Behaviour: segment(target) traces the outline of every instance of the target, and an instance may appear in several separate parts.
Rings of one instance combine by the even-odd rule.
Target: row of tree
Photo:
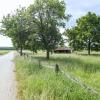
[[[76,22],[77,23],[75,27],[71,28],[66,30],[65,34],[68,38],[70,46],[75,50],[88,50],[88,53],[89,55],[91,50],[99,51],[100,49],[100,16],[98,16],[94,13],[88,12],[86,15],[78,19]]]
[[[89,12],[88,14],[82,17],[77,20],[77,24],[75,27],[65,30],[67,31],[63,34],[60,33],[60,29],[61,27],[65,28],[66,24],[70,17],[70,15],[66,14],[66,6],[64,0],[35,0],[34,3],[27,8],[21,8],[21,7],[15,11],[15,12],[3,17],[2,22],[1,30],[3,34],[11,38],[14,46],[19,52],[21,56],[23,54],[22,51],[24,49],[32,50],[30,51],[36,52],[41,49],[44,50],[46,50],[47,54],[46,56],[48,60],[49,58],[49,53],[53,51],[59,45],[64,43],[62,34],[63,35],[66,35],[68,39],[69,45],[75,50],[81,50],[86,49],[88,50],[88,54],[90,54],[90,51],[93,50],[99,51],[100,49],[100,16],[98,16],[94,13]]]
[[[2,24],[2,30],[3,34],[11,38],[14,46],[20,53],[20,55],[24,54],[22,52],[23,49],[28,49],[34,52],[37,52],[37,50],[42,49],[42,50],[46,50],[47,54],[47,59],[49,59],[49,53],[57,47],[60,43],[62,39],[62,34],[61,36],[59,28],[61,27],[65,27],[65,22],[68,21],[69,17],[70,16],[65,13],[66,11],[66,6],[64,0],[35,0],[34,3],[27,8],[21,8],[21,7],[18,9],[13,13],[6,15],[8,16],[3,17]]]

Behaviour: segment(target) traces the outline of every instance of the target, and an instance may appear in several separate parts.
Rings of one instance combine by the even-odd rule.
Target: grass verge
[[[37,62],[36,57],[31,60],[27,59],[29,58],[20,57],[16,57],[14,61],[15,61],[16,67],[16,71],[18,83],[18,92],[20,100],[99,100],[100,97],[97,95],[90,93],[83,88],[81,87],[77,84],[73,82],[69,79],[67,79],[64,75],[60,73],[57,75],[54,71],[54,70],[47,68],[40,68],[39,65],[38,60]]]

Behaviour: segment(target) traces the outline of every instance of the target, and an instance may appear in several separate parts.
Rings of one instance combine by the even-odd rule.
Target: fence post
[[[25,57],[25,53],[23,53],[24,59]]]
[[[55,71],[58,75],[58,73],[60,70],[59,65],[57,63],[55,66]]]
[[[32,56],[31,54],[31,61],[33,57]]]
[[[27,58],[29,57],[28,53],[26,54]]]
[[[39,68],[41,69],[42,68],[40,60],[39,61]]]

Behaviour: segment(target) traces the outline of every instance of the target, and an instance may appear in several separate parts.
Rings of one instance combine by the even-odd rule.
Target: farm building
[[[72,49],[67,47],[60,47],[56,49],[55,48],[54,53],[71,53],[72,51]]]

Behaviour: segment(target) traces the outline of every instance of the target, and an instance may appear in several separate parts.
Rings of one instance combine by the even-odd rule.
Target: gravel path
[[[14,57],[14,53],[12,52],[9,53],[3,56],[0,56],[0,100],[18,100],[17,97],[17,93],[16,90],[17,92],[16,85],[15,76],[14,67],[14,63],[12,61]]]

